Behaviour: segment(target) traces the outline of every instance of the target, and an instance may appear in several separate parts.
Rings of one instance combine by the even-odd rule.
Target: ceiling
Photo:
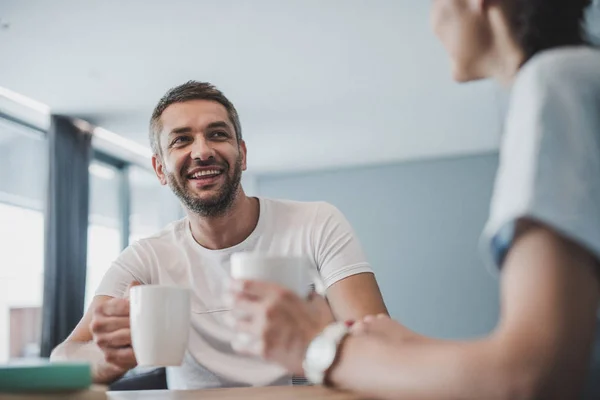
[[[78,116],[146,145],[147,121],[154,105],[168,88],[192,79],[212,82],[225,92],[238,109],[249,150],[249,169],[257,173],[342,167],[491,151],[497,149],[505,93],[488,82],[460,86],[450,81],[447,57],[429,30],[428,15],[430,2],[418,0],[198,0],[194,1],[90,0],[1,0],[0,5],[0,85],[49,105],[53,112]]]

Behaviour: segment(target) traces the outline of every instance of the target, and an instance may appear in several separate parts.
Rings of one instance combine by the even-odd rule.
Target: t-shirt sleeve
[[[149,253],[140,242],[136,242],[126,248],[112,264],[103,277],[95,293],[96,296],[101,295],[115,297],[119,298],[124,297],[126,289],[132,281],[137,281],[143,284],[151,284],[151,279],[150,268],[152,264],[152,260]]]
[[[316,259],[318,267],[326,287],[329,287],[340,280],[359,273],[373,273],[371,266],[367,261],[362,248],[356,235],[346,218],[336,207],[327,203],[319,203],[315,221],[315,228],[313,232],[313,239],[316,252]]]
[[[491,206],[490,217],[481,240],[482,250],[490,266],[500,267],[513,242],[516,223],[519,219],[527,218],[543,224],[563,236],[579,244],[600,259],[600,95],[597,82],[588,86],[576,72],[566,69],[546,68],[533,68],[522,72],[515,85],[501,149],[500,163]]]

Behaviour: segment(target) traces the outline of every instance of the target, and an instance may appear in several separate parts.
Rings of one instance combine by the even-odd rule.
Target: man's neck
[[[236,245],[244,241],[253,231],[258,223],[259,215],[259,201],[255,198],[247,197],[241,188],[237,197],[232,206],[225,215],[217,217],[203,217],[188,211],[188,217],[190,221],[190,226],[192,234],[196,242],[205,248],[213,250],[228,248]]]

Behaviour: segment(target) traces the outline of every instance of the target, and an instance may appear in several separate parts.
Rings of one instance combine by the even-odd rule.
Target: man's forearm
[[[105,361],[104,352],[93,342],[85,342],[65,341],[54,349],[50,357],[50,361],[83,361],[91,363],[93,383],[104,384],[111,383],[124,375],[126,371]]]
[[[427,340],[400,345],[396,343],[385,342],[374,336],[359,335],[348,337],[342,345],[340,354],[329,375],[329,380],[338,387],[359,392],[382,399],[401,398],[409,400],[478,399],[498,399],[519,398],[519,388],[514,387],[511,374],[506,374],[502,359],[493,354],[495,347],[490,339],[470,342],[458,342]]]

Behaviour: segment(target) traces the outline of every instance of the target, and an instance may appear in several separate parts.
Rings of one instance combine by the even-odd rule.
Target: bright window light
[[[117,134],[100,127],[96,127],[93,132],[96,137],[100,139],[122,148],[130,151],[142,157],[149,159],[152,157],[153,153],[149,148],[139,144],[131,140],[125,138]]]
[[[115,171],[114,170],[110,168],[97,163],[92,163],[89,167],[89,173],[101,179],[107,180],[111,180],[114,179],[115,175]]]

